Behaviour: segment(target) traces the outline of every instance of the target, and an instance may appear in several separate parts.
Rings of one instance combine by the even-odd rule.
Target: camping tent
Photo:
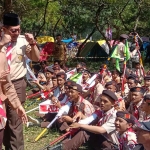
[[[105,51],[98,43],[99,42],[88,42],[81,51],[79,55],[79,57],[90,57],[94,59],[105,60],[107,60],[105,59],[109,56],[108,55]]]

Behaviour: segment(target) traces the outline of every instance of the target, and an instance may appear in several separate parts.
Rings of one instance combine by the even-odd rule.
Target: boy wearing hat
[[[115,102],[117,99],[116,95],[111,91],[107,90],[104,90],[102,94],[100,102],[99,102],[101,110],[98,110],[89,117],[86,118],[79,121],[79,123],[74,123],[69,127],[74,128],[80,128],[80,130],[74,135],[73,136],[71,140],[64,140],[62,144],[63,150],[70,150],[77,149],[84,143],[88,141],[88,143],[89,141],[91,146],[91,143],[93,147],[98,150],[101,148],[102,143],[109,148],[111,148],[110,144],[107,143],[106,141],[107,141],[106,137],[103,136],[103,134],[112,138],[114,143],[118,142],[117,139],[117,137],[115,135],[115,127],[114,123],[116,118],[116,112],[117,112],[114,108]],[[92,122],[97,119],[99,120],[97,126],[92,126],[87,124],[93,123]],[[79,113],[75,116],[76,119],[84,117],[83,114]]]
[[[133,116],[129,113],[125,111],[118,111],[116,114],[115,127],[116,127],[118,142],[119,140],[119,150],[129,150],[134,148],[137,143],[137,138],[135,133],[132,128],[132,126],[133,126],[135,122],[133,121],[135,120]]]
[[[140,107],[143,101],[143,98],[145,91],[142,87],[135,87],[130,89],[131,95],[131,101],[130,105],[128,109],[129,113],[131,113],[137,120],[141,120],[143,115],[143,111],[141,109],[141,107]]]
[[[136,121],[136,127],[137,141],[139,144],[132,150],[149,150],[150,148],[150,120],[148,120],[140,122]]]
[[[116,83],[117,82],[111,81],[109,82],[107,82],[105,86],[106,89],[111,91],[115,93],[118,98],[118,102],[117,100],[115,108],[118,110],[123,110],[121,111],[126,110],[125,105],[125,103],[123,99],[120,95],[118,92],[117,94],[118,86]]]
[[[147,120],[149,120],[150,118],[150,94],[146,94],[144,97],[143,102],[141,105],[141,109],[144,113],[142,117],[143,117],[142,120],[142,121]]]
[[[36,47],[36,42],[32,34],[26,33],[25,32],[25,36],[21,35],[20,34],[21,31],[20,26],[20,20],[17,14],[13,13],[7,13],[3,15],[3,26],[4,36],[3,36],[1,41],[0,42],[0,47],[4,52],[5,50],[7,58],[8,64],[8,66],[10,70],[10,77],[13,84],[15,88],[21,103],[24,103],[26,99],[26,93],[25,91],[26,87],[26,83],[24,79],[24,75],[25,76],[27,72],[25,59],[24,55],[25,55],[30,59],[34,61],[39,61],[40,55],[40,53],[37,46]],[[14,150],[18,149],[22,150],[24,149],[23,134],[23,128],[22,123],[18,117],[17,116],[16,112],[12,109],[7,109],[8,114],[12,114],[11,115],[10,119],[9,117],[7,123],[5,130],[4,143],[6,149],[10,149]],[[8,41],[8,35],[11,37]],[[16,122],[13,124],[11,123]]]
[[[82,91],[82,87],[78,84],[74,83],[72,83],[70,87],[69,85],[69,97],[72,102],[72,105],[67,116],[62,116],[60,120],[61,124],[60,130],[62,131],[69,128],[69,126],[65,123],[73,123],[73,117],[80,111],[82,112],[85,117],[87,117],[91,115],[95,110],[92,104],[81,96]]]

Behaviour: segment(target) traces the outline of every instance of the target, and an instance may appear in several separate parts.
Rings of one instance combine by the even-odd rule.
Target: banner
[[[39,104],[39,114],[43,114],[52,113],[57,113],[59,110],[59,108],[52,103],[51,100],[50,101],[49,99]]]

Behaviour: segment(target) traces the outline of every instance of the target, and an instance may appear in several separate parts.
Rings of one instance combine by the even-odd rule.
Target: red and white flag
[[[50,101],[49,99],[39,104],[39,114],[43,114],[52,113],[57,113],[59,110],[59,108],[52,103],[51,100]]]

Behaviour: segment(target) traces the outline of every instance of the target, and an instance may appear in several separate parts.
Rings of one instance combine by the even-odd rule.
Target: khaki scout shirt
[[[61,60],[65,60],[65,59],[66,55],[65,57],[66,50],[66,46],[63,42],[57,43],[56,41],[53,53],[55,59]]]
[[[6,76],[6,81],[2,81],[0,80],[0,97],[2,101],[3,107],[5,110],[5,100],[8,100],[8,102],[12,108],[16,109],[17,108],[21,105],[21,104],[18,98],[14,87],[10,80],[10,78],[9,74],[7,78]],[[0,52],[0,60],[1,58],[0,63],[0,78],[1,80],[1,73],[2,73],[7,70],[8,70],[8,66],[6,56],[4,52]]]
[[[18,40],[17,38],[17,42],[13,42],[12,45],[12,55],[10,67],[11,69],[10,68],[10,73],[11,77],[10,75],[11,80],[16,80],[21,78],[25,76],[27,72],[26,66],[25,57],[26,50],[28,43],[23,35],[19,35]],[[4,45],[3,50],[5,50],[6,52],[7,49]]]

